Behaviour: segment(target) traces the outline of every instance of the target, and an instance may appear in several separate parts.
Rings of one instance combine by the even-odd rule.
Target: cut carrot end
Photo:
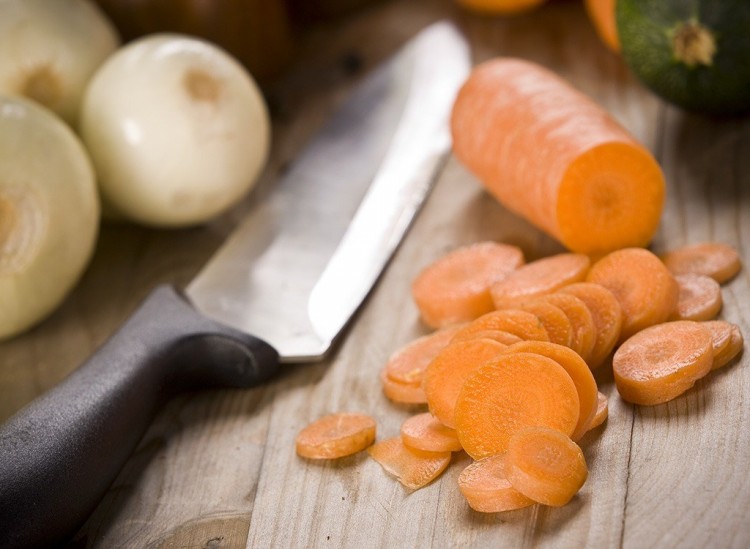
[[[423,413],[411,417],[404,421],[401,427],[401,435],[403,443],[410,448],[424,451],[435,452],[456,452],[462,449],[455,430],[445,426],[437,419],[429,413]]]
[[[376,423],[371,417],[362,414],[338,413],[325,416],[313,422],[300,431],[296,440],[296,453],[302,457],[313,459],[334,459],[350,455],[365,449],[374,442],[376,434]]]
[[[721,310],[723,301],[719,283],[709,276],[692,274],[675,275],[679,291],[677,304],[674,311],[670,316],[670,320],[683,320],[706,321],[715,318]]]
[[[669,270],[675,275],[694,274],[709,276],[721,284],[726,282],[733,278],[741,269],[741,261],[737,250],[730,245],[713,242],[708,242],[684,247],[666,253],[662,259]]]
[[[368,454],[376,461],[390,474],[394,476],[406,487],[414,490],[424,487],[440,475],[446,468],[450,462],[451,452],[425,452],[409,448],[403,444],[401,437],[395,437],[376,443],[368,448]]]
[[[462,471],[458,479],[459,488],[471,508],[477,511],[487,513],[501,512],[519,509],[532,505],[536,503],[516,490],[507,479],[505,455],[501,454],[482,459],[471,464]]]

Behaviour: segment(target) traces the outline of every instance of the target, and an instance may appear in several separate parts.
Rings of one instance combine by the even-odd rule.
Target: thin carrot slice
[[[744,341],[742,334],[738,326],[722,320],[702,322],[702,324],[710,331],[712,337],[713,357],[712,370],[720,368],[731,362],[734,358],[738,356],[743,349]]]
[[[386,373],[391,380],[404,384],[421,385],[426,368],[435,357],[451,340],[458,330],[458,327],[448,327],[418,338],[407,344],[392,354],[386,365]]]
[[[570,347],[573,341],[574,334],[572,325],[566,314],[558,307],[550,303],[539,300],[533,300],[519,305],[518,309],[529,312],[537,316],[547,332],[550,342]]]
[[[506,345],[510,345],[524,340],[520,337],[504,330],[489,330],[469,331],[459,331],[451,341],[464,341],[472,339],[480,339],[482,338],[491,339]]]
[[[622,308],[612,292],[600,285],[588,282],[582,282],[567,286],[560,291],[571,294],[583,301],[590,312],[593,320],[596,337],[594,345],[587,362],[593,368],[600,366],[610,354],[619,338],[622,325]]]
[[[381,372],[380,377],[385,396],[392,401],[403,404],[427,404],[427,399],[424,390],[422,386],[397,382],[391,379],[384,368]]]
[[[578,492],[587,479],[588,471],[582,449],[566,435],[556,430],[541,426],[535,426],[516,432],[510,441],[506,458],[508,479],[514,488],[534,501],[552,506],[562,506],[568,503]]]
[[[523,253],[518,247],[494,242],[482,242],[454,250],[428,266],[417,276],[412,285],[412,295],[424,322],[429,326],[438,328],[471,320],[494,309],[490,291],[490,286],[524,263]]]
[[[410,448],[424,451],[437,452],[456,452],[462,449],[455,430],[447,427],[429,413],[423,413],[411,417],[404,421],[401,427],[401,436],[404,444]]]
[[[677,284],[673,276],[659,259],[650,251],[640,248],[627,248],[610,253],[596,262],[588,273],[587,280],[602,285],[612,292],[620,304],[623,312],[623,320],[619,342],[623,341],[642,329],[666,321],[676,306],[679,292]]]
[[[462,386],[469,375],[487,362],[501,354],[507,346],[496,341],[487,339],[477,339],[452,343],[443,349],[427,368],[424,381],[424,390],[430,412],[445,425],[451,428],[455,427],[454,415],[457,398]]]
[[[403,444],[401,437],[395,437],[376,443],[368,448],[368,454],[376,461],[390,474],[394,476],[406,487],[414,490],[424,487],[440,475],[446,468],[450,462],[451,452],[426,452],[410,448]]]
[[[507,309],[537,296],[551,293],[556,291],[564,286],[584,279],[590,266],[590,260],[588,256],[580,254],[564,253],[536,260],[526,264],[492,285],[491,290],[492,299],[497,309]]]
[[[573,433],[578,421],[580,407],[577,389],[570,376],[558,363],[541,355],[529,353],[506,353],[481,367],[468,377],[461,390],[455,409],[455,421],[457,434],[464,449],[474,460],[505,452],[512,435],[527,426],[542,425],[559,430],[569,435]]]
[[[558,307],[563,311],[568,318],[573,328],[573,339],[570,347],[579,354],[584,360],[588,362],[595,347],[597,336],[593,317],[589,309],[582,300],[571,294],[558,292],[558,293],[542,296],[541,299]]]
[[[536,503],[513,488],[507,479],[505,453],[484,458],[469,465],[460,474],[458,480],[459,488],[471,508],[477,511],[487,513],[501,512],[519,509],[532,505]]]
[[[597,396],[597,407],[596,412],[594,416],[587,427],[587,431],[590,431],[594,429],[604,423],[608,416],[608,401],[607,397],[603,393],[599,392]]]
[[[451,118],[454,154],[485,185],[489,192],[510,210],[522,216],[576,253],[599,254],[630,246],[646,246],[657,230],[665,198],[665,183],[661,168],[648,150],[640,144],[604,110],[551,71],[531,62],[518,59],[500,58],[482,63],[474,69],[457,96]]]
[[[711,277],[720,284],[728,281],[736,275],[741,268],[741,261],[737,250],[730,245],[713,242],[708,242],[684,247],[679,249],[673,250],[665,254],[662,259],[669,270],[675,275],[688,274],[699,274]]]
[[[577,389],[579,401],[579,417],[575,428],[571,435],[572,440],[578,440],[585,432],[596,411],[598,387],[590,369],[584,360],[574,351],[567,347],[548,342],[524,341],[506,348],[506,353],[520,352],[535,353],[553,360],[566,370]]]
[[[549,337],[538,316],[528,312],[516,309],[506,309],[508,310],[495,311],[483,315],[461,328],[454,338],[459,340],[468,338],[470,334],[490,330],[496,330],[509,332],[525,340],[535,340],[548,341]]]
[[[697,380],[706,375],[711,369],[713,362],[713,345],[710,331],[700,323],[692,321],[675,321],[656,325],[642,330],[623,343],[613,356],[613,369],[617,389],[624,400],[640,405],[654,405],[669,401],[691,388]]]
[[[312,459],[334,459],[350,455],[365,449],[374,442],[376,434],[376,425],[374,420],[367,415],[351,413],[337,413],[324,416],[311,423],[301,430],[296,439],[296,451],[299,456]]]
[[[674,276],[680,291],[675,309],[670,316],[670,320],[701,320],[705,321],[715,318],[721,310],[722,304],[722,297],[720,285],[713,278],[703,275],[686,274]]]

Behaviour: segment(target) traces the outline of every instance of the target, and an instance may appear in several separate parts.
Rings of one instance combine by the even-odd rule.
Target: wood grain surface
[[[520,245],[530,259],[561,250],[560,246],[499,206],[463,167],[450,158],[402,246],[327,360],[311,366],[292,366],[274,383],[254,390],[208,392],[183,396],[167,404],[93,515],[71,543],[75,547],[276,547],[438,548],[461,547],[750,547],[750,360],[748,356],[698,382],[693,390],[667,404],[653,407],[633,407],[618,398],[608,367],[599,369],[596,380],[610,399],[609,421],[581,441],[591,473],[581,493],[565,508],[533,507],[512,513],[483,515],[470,510],[457,489],[457,476],[470,459],[458,455],[442,478],[416,493],[406,490],[364,454],[319,464],[295,456],[293,439],[304,423],[332,411],[359,411],[375,416],[381,438],[397,435],[401,422],[420,407],[395,406],[382,395],[377,375],[388,357],[398,346],[426,332],[409,297],[409,283],[421,268],[455,246],[491,238]],[[342,19],[318,25],[300,37],[300,57],[288,77],[269,93],[275,119],[274,154],[260,187],[268,186],[362,73],[389,55],[425,25],[442,18],[453,19],[469,38],[475,62],[499,55],[521,56],[553,69],[603,105],[652,150],[666,172],[669,188],[663,222],[652,249],[657,252],[689,243],[715,239],[736,246],[747,263],[750,250],[750,118],[715,120],[687,114],[664,104],[638,84],[622,62],[599,43],[578,0],[553,0],[534,12],[510,19],[477,17],[461,11],[450,0],[395,0],[376,4]],[[206,227],[169,232],[105,223],[94,260],[77,289],[54,315],[25,335],[0,344],[0,420],[8,416],[69,373],[115,330],[151,288],[162,282],[184,285],[234,226],[245,208],[245,203]],[[747,269],[723,288],[724,306],[721,317],[737,324],[750,336],[750,278]]]

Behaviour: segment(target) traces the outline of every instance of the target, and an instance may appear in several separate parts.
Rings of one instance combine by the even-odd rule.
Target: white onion
[[[76,283],[91,257],[98,229],[99,206],[93,170],[84,148],[70,128],[51,112],[27,100],[0,96],[0,339],[14,335],[32,326],[56,308]]]
[[[113,26],[97,6],[86,0],[0,0],[0,94],[25,96],[42,104],[54,111],[72,125],[76,124],[81,100],[87,83],[96,69],[119,45],[119,39]]]
[[[202,40],[176,35],[159,34],[143,38],[122,48],[105,62],[92,79],[84,99],[81,118],[81,134],[94,162],[103,200],[125,217],[147,225],[166,227],[186,226],[207,221],[237,202],[251,189],[266,161],[269,144],[270,123],[265,103],[255,82],[240,64],[218,47]]]

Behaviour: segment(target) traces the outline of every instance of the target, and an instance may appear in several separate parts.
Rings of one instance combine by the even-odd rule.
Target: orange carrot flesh
[[[433,452],[456,452],[462,449],[455,430],[448,428],[433,416],[429,413],[423,413],[411,417],[404,421],[401,427],[401,437],[404,444],[410,448],[418,450]]]
[[[508,309],[533,297],[554,292],[566,285],[584,279],[590,266],[590,260],[587,256],[580,254],[559,254],[531,262],[519,268],[503,279],[493,284],[491,288],[492,299],[496,309]]]
[[[679,291],[677,304],[674,311],[670,316],[670,320],[710,320],[716,317],[720,311],[723,303],[720,285],[712,278],[704,275],[686,274],[675,276]]]
[[[581,300],[591,313],[596,337],[594,345],[587,361],[592,368],[600,366],[611,353],[619,338],[622,325],[622,308],[613,294],[603,286],[587,282],[573,284],[561,289],[561,293],[569,293]]]
[[[460,91],[454,105],[451,120],[454,154],[500,202],[558,240],[572,251],[587,254],[600,254],[625,247],[646,245],[656,232],[665,200],[665,184],[661,169],[648,150],[639,143],[603,109],[553,73],[533,63],[519,59],[501,58],[483,63],[476,67]]]
[[[430,412],[442,423],[451,428],[455,428],[455,422],[454,417],[457,398],[466,379],[476,370],[489,361],[500,355],[507,346],[493,340],[483,339],[472,340],[455,342],[444,348],[430,364],[427,369],[424,382],[424,390]]]
[[[561,506],[567,504],[578,492],[587,479],[588,469],[581,449],[563,433],[546,427],[535,426],[519,431],[511,438],[506,456],[507,470],[507,477],[513,487],[524,495],[537,502],[552,506]]]
[[[720,368],[731,362],[734,358],[738,356],[743,349],[744,343],[744,339],[738,326],[725,321],[718,320],[701,323],[710,331],[712,339],[713,357],[712,370]]]
[[[676,307],[679,291],[675,278],[654,254],[642,248],[626,248],[608,254],[594,264],[588,274],[587,280],[601,285],[611,291],[621,305],[623,318],[619,342],[623,341],[640,330],[665,321]]]
[[[549,337],[539,317],[526,311],[514,309],[490,312],[465,325],[453,338],[458,340],[469,338],[470,334],[474,334],[488,330],[506,331],[525,340],[535,340],[548,341]]]
[[[474,460],[505,452],[511,436],[524,427],[536,425],[542,425],[559,430],[569,435],[575,430],[578,421],[580,405],[577,390],[569,374],[558,363],[541,355],[529,353],[513,353],[500,356],[476,370],[464,383],[455,407],[455,422],[457,434],[464,449]]]
[[[424,487],[440,475],[446,468],[450,462],[451,452],[425,452],[409,448],[403,444],[401,437],[395,437],[376,443],[368,448],[368,454],[376,461],[390,474],[394,476],[406,487],[414,490]]]
[[[518,336],[509,332],[501,330],[487,330],[472,331],[470,330],[459,331],[451,341],[464,341],[472,339],[480,339],[484,338],[493,340],[506,345],[511,345],[523,340]]]
[[[434,332],[425,336],[420,337],[405,345],[390,356],[385,368],[388,377],[393,381],[404,384],[421,385],[423,380],[425,370],[429,364],[437,355],[451,340],[459,329],[458,327],[449,327]]]
[[[592,419],[587,427],[587,431],[590,431],[598,427],[604,423],[608,416],[608,401],[607,397],[603,393],[599,392],[597,398],[597,407],[596,412]]]
[[[525,341],[511,346],[506,349],[507,353],[521,352],[538,354],[551,359],[561,366],[568,373],[578,392],[579,406],[579,416],[578,421],[571,435],[572,440],[578,440],[585,432],[596,411],[598,390],[596,382],[586,362],[575,352],[569,348],[549,342]]]
[[[589,309],[582,300],[571,294],[558,292],[558,293],[547,295],[539,298],[545,301],[552,304],[560,308],[568,318],[573,329],[573,336],[571,348],[581,356],[584,360],[588,362],[596,343],[597,334],[592,314]]]
[[[459,248],[442,257],[421,271],[412,284],[412,295],[425,323],[434,328],[438,328],[471,320],[494,309],[490,290],[490,286],[524,263],[522,250],[514,246],[493,242],[483,242]]]
[[[547,0],[457,0],[458,4],[472,11],[490,15],[515,15],[532,9],[544,3]]]
[[[642,330],[624,342],[616,352],[613,358],[613,370],[617,389],[624,400],[640,405],[654,405],[672,400],[692,387],[696,381],[707,374],[711,369],[713,362],[713,346],[711,334],[707,328],[700,323],[691,321],[675,321],[656,325]]]
[[[371,417],[362,414],[346,413],[338,413],[325,416],[311,423],[301,430],[296,439],[296,451],[299,456],[312,459],[334,459],[350,455],[365,449],[374,442],[376,434],[376,423]]]
[[[523,303],[517,307],[520,309],[529,312],[537,316],[544,327],[549,337],[550,342],[570,347],[574,338],[573,328],[569,319],[565,313],[558,307],[550,303],[538,300]]]
[[[585,5],[589,18],[593,24],[598,35],[604,44],[615,53],[619,53],[621,48],[616,24],[615,11],[615,0],[585,0]]]
[[[502,512],[524,508],[536,503],[522,494],[512,487],[506,476],[506,462],[504,453],[484,458],[469,465],[460,474],[458,480],[459,488],[471,508],[478,512],[491,513]]]
[[[388,399],[394,402],[402,404],[427,404],[427,399],[423,387],[420,385],[409,384],[397,382],[389,377],[385,369],[383,369],[380,375],[380,379],[382,384],[383,392]]]
[[[699,274],[711,277],[721,284],[728,281],[736,275],[741,269],[741,261],[737,250],[730,245],[712,242],[708,242],[684,247],[679,249],[673,250],[665,254],[662,259],[669,270],[675,275],[688,274]]]

